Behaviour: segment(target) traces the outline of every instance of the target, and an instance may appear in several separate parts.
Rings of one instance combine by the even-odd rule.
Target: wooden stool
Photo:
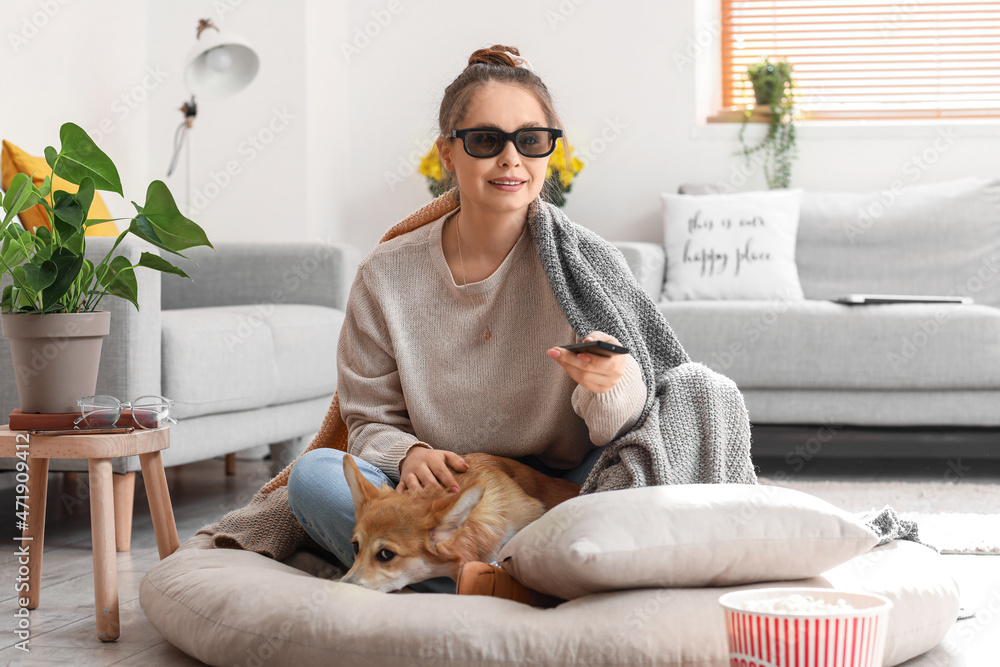
[[[26,462],[29,477],[26,507],[18,504],[17,513],[27,511],[27,518],[22,525],[21,548],[28,551],[28,610],[39,606],[48,467],[50,458],[88,459],[94,569],[95,602],[97,634],[102,641],[115,641],[120,635],[112,470],[112,458],[138,455],[145,485],[160,558],[164,558],[178,549],[179,543],[160,452],[169,446],[169,427],[152,430],[137,430],[131,433],[45,436],[14,431],[4,424],[0,429],[0,456],[16,457]]]

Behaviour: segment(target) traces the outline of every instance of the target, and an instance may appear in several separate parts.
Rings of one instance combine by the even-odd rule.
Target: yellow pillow
[[[0,182],[5,192],[17,173],[25,173],[32,176],[34,184],[40,188],[46,175],[52,175],[52,170],[43,158],[30,155],[4,139],[0,156]],[[19,214],[20,220],[25,229],[33,232],[39,226],[50,227],[49,220],[44,208],[39,204]],[[108,219],[112,217],[98,192],[96,192],[87,218],[96,219]],[[106,222],[87,227],[86,236],[118,236],[118,231],[114,222]],[[53,176],[52,189],[75,193],[79,187],[57,176]]]

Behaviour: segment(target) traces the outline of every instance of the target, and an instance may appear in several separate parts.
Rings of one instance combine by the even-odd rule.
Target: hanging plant
[[[744,134],[753,110],[745,110],[739,134],[741,149],[736,155],[742,155],[749,161],[750,157],[758,153],[764,153],[763,165],[769,189],[788,188],[790,183],[791,165],[797,154],[794,119],[794,82],[791,65],[784,61],[772,61],[765,58],[761,62],[751,65],[746,72],[753,87],[757,108],[767,107],[769,112],[767,133],[758,144],[751,146],[746,143]]]

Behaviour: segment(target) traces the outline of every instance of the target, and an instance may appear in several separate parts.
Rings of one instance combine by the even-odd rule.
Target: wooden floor
[[[0,490],[0,598],[0,665],[116,665],[171,666],[202,665],[167,643],[147,621],[138,603],[138,587],[145,572],[159,560],[143,485],[137,484],[131,552],[117,554],[121,624],[121,639],[107,644],[97,640],[94,617],[92,562],[90,548],[89,500],[85,473],[72,480],[57,472],[50,475],[40,607],[30,612],[30,653],[17,650],[12,613],[16,608],[14,584],[18,564],[14,555],[15,493],[11,487]],[[978,617],[957,623],[943,643],[934,650],[904,664],[908,667],[981,667],[999,664],[1000,646],[1000,556],[955,556],[944,557],[963,590],[963,606],[978,613]],[[241,506],[271,476],[266,461],[239,461],[236,476],[225,476],[222,460],[211,460],[166,471],[181,543],[234,507]],[[800,474],[829,479],[940,479],[940,462],[816,461]],[[974,466],[970,476],[980,481],[1000,483],[1000,469],[991,464]],[[783,464],[761,461],[762,475]]]

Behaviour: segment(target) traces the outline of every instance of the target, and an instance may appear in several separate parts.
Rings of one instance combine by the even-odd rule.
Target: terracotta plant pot
[[[77,398],[95,394],[103,337],[110,332],[110,311],[87,313],[25,314],[7,313],[0,315],[0,326],[3,336],[9,337],[21,411],[27,413],[65,413],[78,411]]]

